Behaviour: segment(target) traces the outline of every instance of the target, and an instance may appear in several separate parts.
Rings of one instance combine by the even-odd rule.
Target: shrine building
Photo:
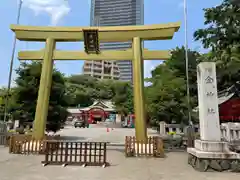
[[[74,119],[82,119],[87,120],[93,123],[102,122],[106,120],[107,119],[114,119],[115,116],[116,119],[116,115],[117,113],[114,106],[111,101],[109,101],[95,100],[93,104],[88,107],[78,108],[68,108],[69,115],[68,117],[68,121],[72,121]],[[109,118],[112,117],[114,117],[113,118]]]
[[[219,91],[218,94],[219,116],[220,120],[221,123],[230,122],[240,122],[240,84],[239,82],[222,91]],[[198,107],[194,109],[194,111],[198,111]]]

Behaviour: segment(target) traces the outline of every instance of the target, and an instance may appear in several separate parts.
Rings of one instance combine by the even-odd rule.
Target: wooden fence
[[[135,137],[127,136],[126,135],[125,144],[125,156],[128,157],[164,157],[163,142],[161,138],[159,137],[147,137],[149,138],[145,141],[137,141]]]
[[[10,138],[9,149],[9,153],[18,154],[23,154],[27,155],[32,154],[44,154],[46,150],[46,145],[45,140],[57,139],[60,136],[47,136],[43,139],[41,140],[37,140],[33,139],[32,135],[20,134],[15,134],[17,135],[12,135]]]
[[[69,165],[76,165],[85,167],[86,166],[100,166],[105,167],[109,165],[107,161],[107,153],[106,155],[107,147],[107,143],[105,142],[83,142],[61,141],[56,141],[52,140],[54,141],[46,141],[46,145],[45,160],[41,162],[44,166],[47,165],[60,165],[64,166]],[[55,148],[57,144],[57,149],[55,149]]]

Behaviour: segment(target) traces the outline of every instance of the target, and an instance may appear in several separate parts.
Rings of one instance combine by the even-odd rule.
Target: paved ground
[[[109,132],[107,132],[107,128],[102,128],[102,126],[100,125],[91,125],[90,128],[77,128],[67,127],[59,132],[60,135],[66,139],[76,140],[83,141],[99,141],[117,143],[124,143],[125,139],[125,136],[134,136],[135,132],[135,130],[134,129],[124,128],[108,128],[109,130]],[[156,134],[156,132],[154,130],[148,129],[148,134],[151,135]]]
[[[137,179],[148,180],[193,180],[224,180],[228,179],[235,180],[240,180],[240,174],[228,173],[201,173],[194,171],[191,167],[187,165],[187,153],[168,153],[166,158],[162,159],[147,159],[125,158],[121,147],[113,147],[108,150],[108,160],[111,164],[111,166],[106,168],[96,167],[74,167],[68,166],[64,168],[60,166],[50,166],[42,167],[40,162],[44,158],[41,156],[30,156],[12,155],[8,154],[8,150],[6,148],[0,147],[0,180],[67,180],[65,179],[74,180],[78,179],[89,180],[133,180]],[[75,137],[72,139],[98,140],[102,138],[105,140],[115,140],[115,142],[124,140],[124,135],[130,135],[134,133],[131,129],[125,130],[115,129],[107,134],[106,129],[77,129],[67,128],[60,133],[63,135]]]

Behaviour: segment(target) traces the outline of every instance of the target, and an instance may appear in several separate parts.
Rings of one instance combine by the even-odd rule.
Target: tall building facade
[[[119,80],[120,78],[120,74],[119,69],[116,63],[109,61],[100,60],[96,61],[96,60],[94,61],[86,61],[84,62],[83,71],[84,74],[87,75],[94,77],[98,79],[108,79]]]
[[[135,25],[144,25],[144,0],[92,0],[91,5],[91,15],[90,20],[91,26],[114,26]],[[107,61],[115,67],[116,62],[119,69],[120,74],[119,75],[119,79],[123,81],[132,81],[132,61],[119,61],[115,62],[111,61]],[[131,48],[131,42],[120,42],[116,43],[100,43],[100,50],[105,50],[126,49]]]

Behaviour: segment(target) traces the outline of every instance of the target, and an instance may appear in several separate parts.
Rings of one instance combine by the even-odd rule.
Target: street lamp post
[[[186,81],[187,96],[187,100],[188,112],[188,116],[189,124],[192,125],[191,114],[190,96],[189,83],[189,72],[188,65],[189,67],[188,51],[188,26],[187,22],[188,24],[187,17],[187,0],[183,0],[184,2],[184,24],[185,28],[184,26],[185,32],[185,52],[186,66],[185,64],[186,68],[186,75],[187,83]]]
[[[11,58],[9,72],[8,85],[7,89],[7,93],[5,101],[4,119],[4,122],[6,122],[6,120],[8,112],[7,113],[8,109],[9,101],[9,97],[11,86],[12,74],[13,68],[13,64],[15,56],[16,42],[16,37],[15,35],[13,42],[13,46]],[[19,24],[21,13],[22,6],[23,2],[23,0],[19,0],[18,10],[16,23]]]

